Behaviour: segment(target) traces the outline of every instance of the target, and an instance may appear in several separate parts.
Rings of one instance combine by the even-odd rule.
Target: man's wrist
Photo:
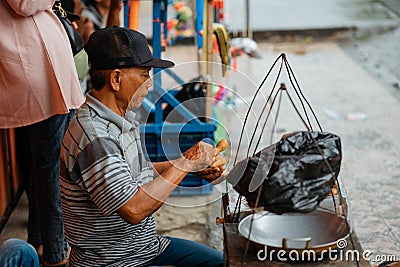
[[[184,157],[185,156],[180,157],[180,158],[173,161],[172,160],[172,165],[176,168],[184,172],[191,172],[193,168],[191,161]]]

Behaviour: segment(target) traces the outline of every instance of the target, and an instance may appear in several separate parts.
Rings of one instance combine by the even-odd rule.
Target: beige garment
[[[51,10],[54,0],[0,0],[0,7],[0,128],[13,128],[32,124],[44,120],[54,115],[68,113],[70,109],[78,108],[84,101],[67,35],[57,17]]]

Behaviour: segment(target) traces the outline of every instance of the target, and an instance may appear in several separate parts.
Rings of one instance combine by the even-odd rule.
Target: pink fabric
[[[0,128],[13,128],[32,124],[48,118],[54,115],[68,113],[70,109],[78,108],[84,100],[80,87],[67,35],[57,17],[51,10],[54,0],[0,0]]]

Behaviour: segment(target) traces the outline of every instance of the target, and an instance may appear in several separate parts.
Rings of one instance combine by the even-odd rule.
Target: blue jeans
[[[6,241],[0,247],[0,267],[13,267],[17,266],[26,267],[39,267],[39,261],[38,256],[35,249],[29,244],[22,240],[16,239],[10,239]]]
[[[223,254],[217,250],[214,249],[203,244],[192,241],[177,238],[169,237],[165,237],[171,240],[170,244],[168,246],[163,253],[156,257],[154,261],[149,264],[149,266],[163,266],[188,267],[186,266],[195,267],[197,266],[202,267],[218,267],[223,266]]]
[[[36,248],[43,244],[43,260],[50,263],[61,261],[67,257],[67,243],[64,234],[64,230],[62,217],[60,193],[60,149],[65,132],[75,112],[76,111],[72,111],[68,114],[55,115],[43,121],[27,126],[16,129],[17,146],[18,160],[22,170],[22,174],[25,178],[29,178],[26,185],[26,190],[29,201],[28,232],[28,242]]]

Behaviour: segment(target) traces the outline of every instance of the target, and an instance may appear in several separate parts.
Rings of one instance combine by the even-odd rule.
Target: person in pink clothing
[[[55,0],[1,0],[0,5],[0,30],[2,35],[0,39],[0,129],[16,128],[17,145],[23,145],[23,152],[19,162],[22,172],[29,176],[27,190],[29,205],[28,242],[34,246],[43,260],[44,266],[66,266],[68,259],[68,246],[64,236],[59,187],[60,160],[59,153],[62,140],[70,120],[76,109],[83,103],[84,99],[80,87],[67,35],[62,25],[51,9]]]

